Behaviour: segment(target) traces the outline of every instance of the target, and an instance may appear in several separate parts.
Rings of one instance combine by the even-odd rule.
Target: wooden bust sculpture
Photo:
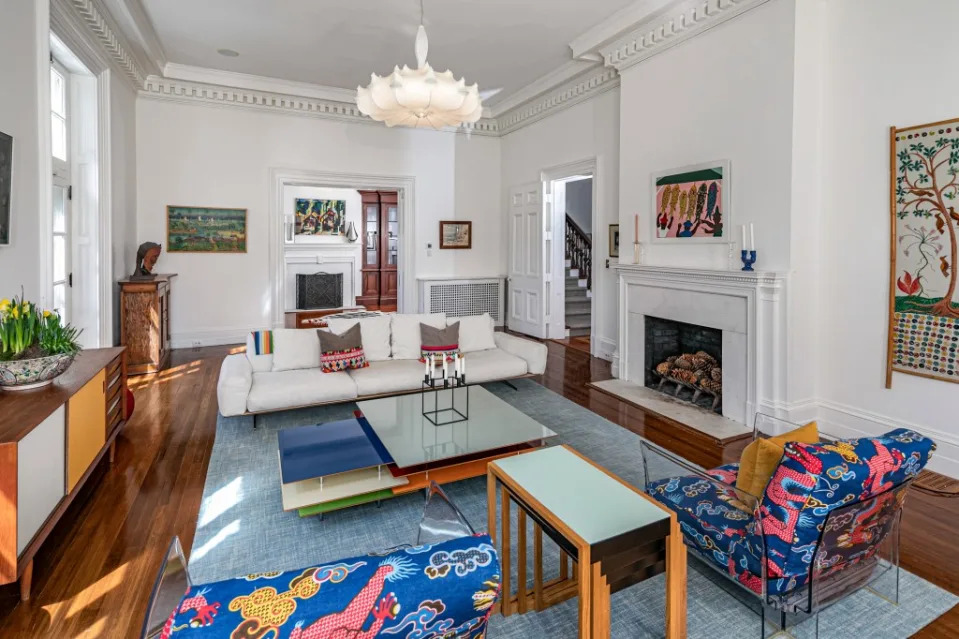
[[[136,267],[131,277],[133,279],[147,280],[155,277],[152,271],[155,265],[161,251],[161,245],[153,242],[144,242],[138,248],[136,260]]]

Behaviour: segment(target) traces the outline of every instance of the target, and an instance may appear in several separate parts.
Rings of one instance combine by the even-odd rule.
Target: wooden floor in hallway
[[[221,359],[235,348],[217,347],[174,351],[172,366],[155,377],[132,378],[137,409],[119,438],[115,463],[111,468],[105,461],[77,498],[36,557],[32,600],[20,603],[16,584],[0,587],[0,638],[64,638],[78,637],[127,639],[138,637],[148,597],[161,559],[173,534],[179,536],[188,555],[191,551],[198,511],[215,432],[217,406],[215,390]],[[955,552],[955,531],[959,529],[959,499],[932,495],[912,490],[906,503],[902,539],[903,567],[959,595],[959,556]],[[609,379],[609,364],[575,348],[548,341],[549,355],[548,371],[538,380],[553,391],[643,436],[646,429],[644,411],[586,386],[587,382]],[[959,637],[959,606],[916,635],[924,639]]]

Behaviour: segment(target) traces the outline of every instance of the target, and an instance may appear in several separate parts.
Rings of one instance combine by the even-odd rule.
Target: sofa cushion
[[[285,409],[321,403],[353,399],[357,396],[356,385],[347,372],[323,373],[319,367],[315,368],[273,372],[254,373],[252,386],[247,401],[247,409],[252,412]],[[319,343],[313,330],[303,330],[311,336],[311,341]]]
[[[343,638],[459,637],[463,639],[485,637],[487,623],[500,591],[500,563],[488,534],[453,539],[439,544],[402,549],[386,554],[360,556],[285,572],[265,572],[238,578],[192,586],[177,603],[164,627],[177,630],[171,636],[204,639],[228,639],[232,637]]]
[[[341,334],[337,334],[330,330],[317,330],[321,351],[321,370],[325,373],[364,368],[369,365],[362,346],[361,329],[359,325],[355,325]]]
[[[442,328],[446,326],[446,317],[444,312],[436,314],[395,314],[391,316],[391,342],[393,359],[418,360],[421,355],[421,346],[420,327],[421,323],[437,328]]]
[[[447,325],[451,325],[455,322],[459,322],[459,344],[460,352],[465,353],[493,349],[497,347],[494,341],[494,323],[488,312],[481,315],[456,318],[447,318]]]
[[[327,325],[334,333],[341,334],[358,323],[361,329],[363,348],[367,359],[372,362],[391,359],[391,320],[389,315],[384,314],[379,316],[358,319],[340,318],[327,318]]]
[[[386,360],[388,361],[372,362],[366,368],[354,370],[349,373],[356,385],[358,396],[365,396],[411,390],[420,388],[424,378],[424,365],[416,360]]]
[[[528,369],[526,361],[501,349],[493,349],[469,353],[464,356],[467,365],[465,374],[468,383],[481,383],[487,381],[519,377],[527,374]]]
[[[272,370],[275,372],[280,371],[315,368],[320,369],[320,345],[314,330],[304,329],[275,329],[273,333],[274,349]]]
[[[246,356],[251,365],[254,372],[260,372],[271,371],[273,368],[273,358],[274,344],[273,331],[267,330],[261,331],[254,331],[247,335],[246,350]]]
[[[764,538],[769,559],[768,572],[770,576],[797,577],[807,574],[813,553],[799,551],[817,544],[825,518],[833,509],[861,500],[868,499],[917,475],[926,464],[935,446],[932,440],[907,429],[897,429],[879,437],[843,440],[825,444],[787,443],[783,458],[766,488],[761,505]]]

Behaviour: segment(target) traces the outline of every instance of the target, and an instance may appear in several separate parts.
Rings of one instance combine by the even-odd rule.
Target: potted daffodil
[[[80,331],[63,322],[56,311],[42,310],[34,304],[22,298],[17,298],[0,300],[0,387],[4,390],[24,390],[47,385],[68,369],[81,348],[77,340]]]

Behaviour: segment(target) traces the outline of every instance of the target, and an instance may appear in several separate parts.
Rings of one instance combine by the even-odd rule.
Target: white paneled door
[[[543,266],[545,234],[541,182],[535,182],[511,188],[509,194],[509,254],[507,327],[511,330],[539,338],[546,338],[546,279]]]

